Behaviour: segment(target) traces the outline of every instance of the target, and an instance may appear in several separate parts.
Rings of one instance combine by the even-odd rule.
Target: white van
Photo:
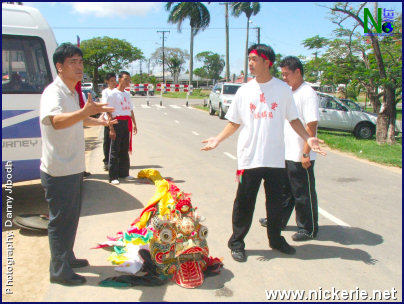
[[[56,76],[56,72],[52,58],[57,45],[53,32],[46,21],[37,9],[21,5],[11,4],[2,4],[2,183],[24,181],[40,178],[41,136],[39,124],[39,107],[41,95],[45,87],[52,82]]]

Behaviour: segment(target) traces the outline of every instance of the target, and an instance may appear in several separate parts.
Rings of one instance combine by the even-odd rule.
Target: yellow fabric
[[[173,207],[175,202],[170,193],[169,192],[170,185],[160,174],[158,170],[152,169],[143,169],[138,174],[138,178],[147,178],[153,181],[157,188],[155,193],[153,197],[149,201],[145,209],[155,205],[160,202],[159,207],[159,212],[160,216],[162,216],[170,213],[168,206]],[[146,227],[146,226],[152,212],[145,212],[141,217],[139,221],[135,226],[140,229]]]

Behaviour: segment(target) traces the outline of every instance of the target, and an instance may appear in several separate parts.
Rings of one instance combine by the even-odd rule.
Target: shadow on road
[[[325,226],[320,226],[319,234],[316,240],[321,241],[332,241],[344,245],[362,245],[375,246],[383,243],[383,238],[382,236],[360,228],[354,227],[347,227],[332,225]]]
[[[85,180],[82,199],[83,203],[81,212],[81,216],[87,216],[125,211],[140,209],[144,207],[142,203],[134,197],[119,188],[108,183],[90,179]]]
[[[231,297],[234,293],[224,285],[228,282],[235,276],[230,270],[223,268],[219,275],[205,277],[203,285],[196,289],[211,290],[216,290],[216,297]],[[168,280],[167,283],[161,286],[145,286],[123,287],[99,287],[102,288],[113,288],[117,290],[125,290],[134,289],[142,291],[142,294],[138,300],[140,302],[163,302],[168,286],[175,285],[175,283]],[[109,277],[117,276],[118,273],[114,270],[115,266],[89,266],[76,271],[86,276],[87,281],[86,285],[99,286],[99,282]],[[88,273],[96,274],[96,276],[87,276]]]
[[[257,260],[262,261],[268,261],[272,260],[276,258],[283,258],[281,259],[290,258],[304,260],[313,260],[328,259],[339,258],[344,260],[357,261],[361,261],[369,265],[375,265],[377,261],[376,259],[373,259],[369,253],[360,249],[342,247],[322,245],[312,244],[304,244],[306,245],[294,246],[297,251],[295,255],[286,255],[274,250],[246,250],[247,256],[257,256]]]

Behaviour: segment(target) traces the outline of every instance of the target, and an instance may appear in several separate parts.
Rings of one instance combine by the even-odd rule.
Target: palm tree
[[[258,2],[233,2],[232,4],[231,2],[232,11],[232,15],[236,17],[239,17],[244,12],[247,18],[247,29],[246,42],[245,57],[244,78],[244,82],[247,82],[247,78],[248,58],[248,50],[249,28],[249,22],[251,15],[255,16],[260,10],[260,3]]]
[[[190,46],[190,56],[189,79],[189,84],[192,84],[193,72],[193,44],[194,36],[200,31],[205,29],[209,26],[210,20],[210,15],[208,10],[205,5],[199,2],[166,2],[166,10],[171,12],[170,13],[168,20],[168,22],[173,24],[177,24],[178,32],[181,32],[181,26],[183,21],[188,18],[190,22],[191,29]]]

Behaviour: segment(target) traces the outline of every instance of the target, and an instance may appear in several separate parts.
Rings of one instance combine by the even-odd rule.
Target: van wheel
[[[210,101],[209,102],[209,113],[210,115],[214,115],[215,113],[215,112]]]
[[[219,108],[219,114],[218,115],[220,119],[224,119],[225,115],[225,114],[222,108],[222,106],[220,103]]]
[[[360,123],[355,129],[355,136],[359,139],[371,139],[373,136],[375,131],[375,127],[369,123]]]

